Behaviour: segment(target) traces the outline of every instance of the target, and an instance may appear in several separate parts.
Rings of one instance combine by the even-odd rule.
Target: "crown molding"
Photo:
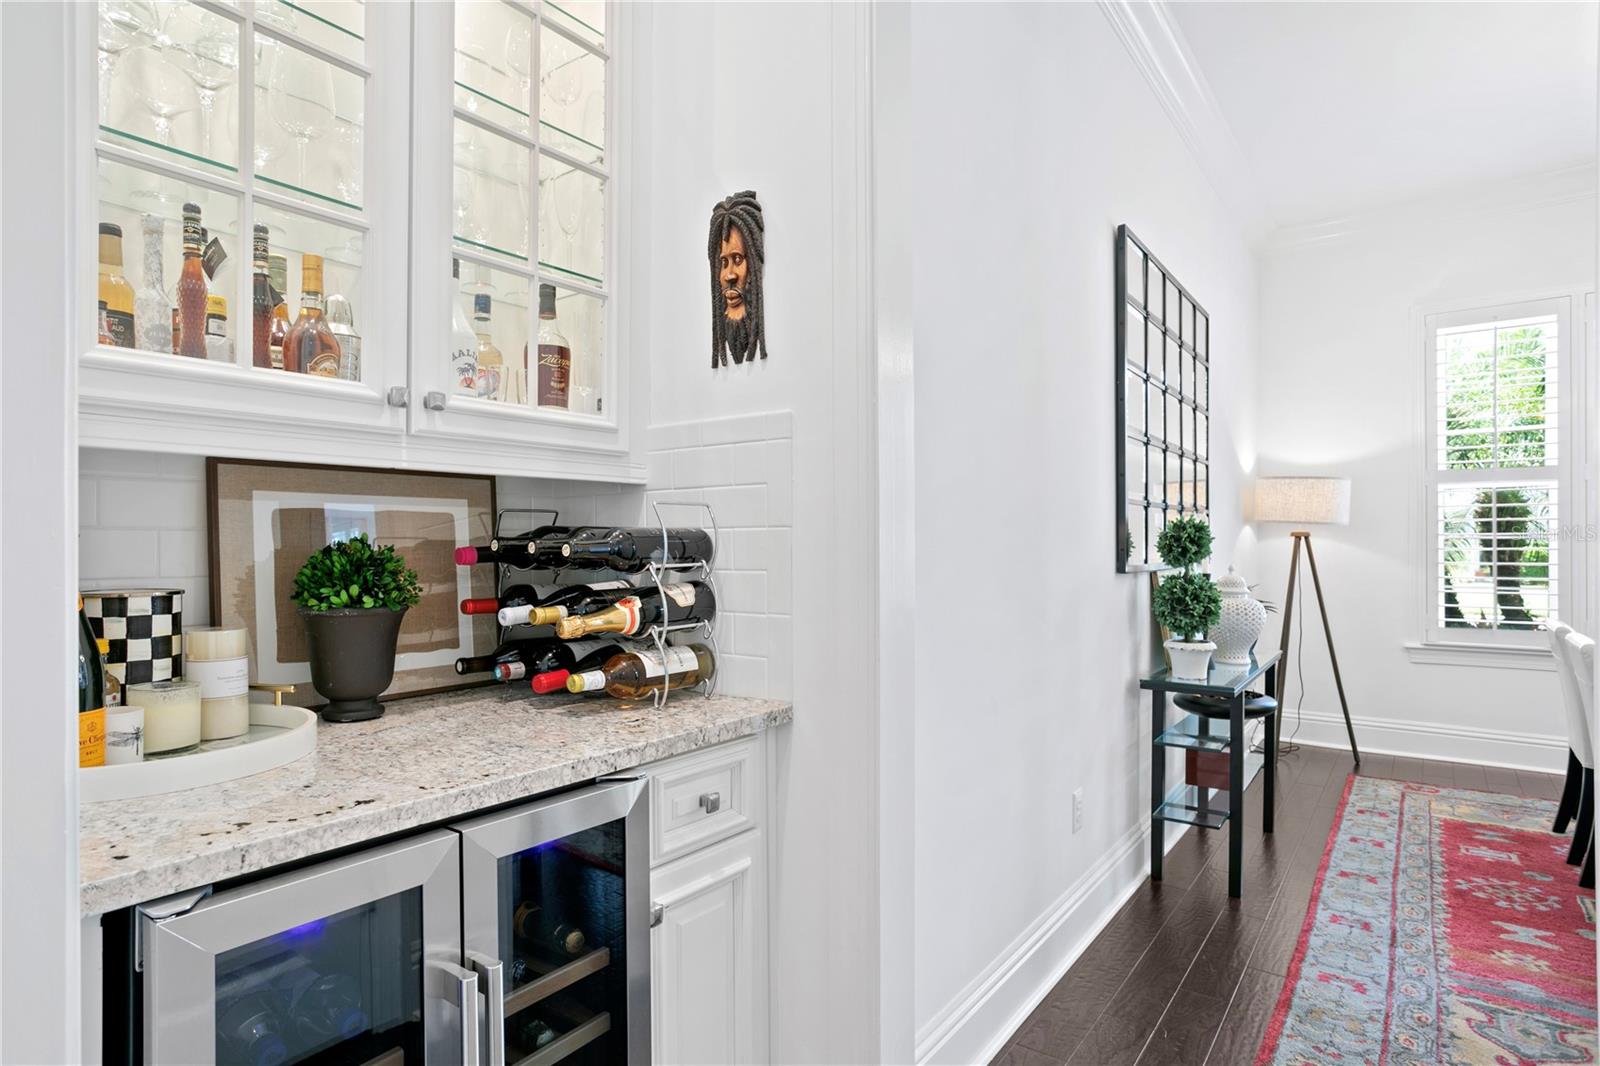
[[[1364,211],[1276,229],[1264,242],[1264,250],[1278,250],[1335,243],[1397,228],[1444,224],[1496,214],[1514,213],[1594,198],[1600,190],[1600,170],[1593,162],[1580,165],[1449,189]]]
[[[1274,228],[1246,157],[1178,27],[1162,0],[1098,0],[1099,6],[1188,149],[1230,214],[1240,223],[1250,244],[1260,243]]]

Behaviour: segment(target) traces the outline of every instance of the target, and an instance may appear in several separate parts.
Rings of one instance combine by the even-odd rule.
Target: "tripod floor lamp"
[[[1257,480],[1255,521],[1291,523],[1297,525],[1325,524],[1348,525],[1352,482],[1344,478],[1318,477],[1265,477]],[[1310,568],[1333,673],[1353,758],[1359,767],[1360,758],[1346,699],[1309,531],[1295,528],[1291,533],[1292,553],[1287,588],[1283,605],[1283,622],[1275,698],[1282,709],[1289,661],[1289,646],[1300,557],[1303,549]]]

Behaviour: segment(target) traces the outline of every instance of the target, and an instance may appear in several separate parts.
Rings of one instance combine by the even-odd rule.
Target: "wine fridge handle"
[[[487,1066],[506,1066],[505,1037],[504,971],[502,962],[475,952],[467,952],[467,958],[475,974],[483,981],[487,1007],[486,1016],[487,1038]]]
[[[439,963],[456,987],[457,1001],[460,1011],[461,1037],[461,1061],[464,1066],[479,1066],[479,1029],[477,1005],[478,987],[478,976],[476,972],[470,971],[450,963]]]

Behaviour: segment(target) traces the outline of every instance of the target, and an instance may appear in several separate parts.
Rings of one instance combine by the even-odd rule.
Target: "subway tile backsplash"
[[[719,538],[716,572],[719,597],[718,645],[721,657],[719,692],[787,699],[792,693],[792,415],[782,412],[651,427],[647,438],[649,480],[644,487],[528,478],[499,478],[496,491],[500,506],[557,507],[565,524],[653,524],[658,501],[668,524],[702,524],[703,510],[672,505],[676,501],[707,503],[716,510]],[[210,625],[204,458],[83,448],[80,452],[79,569],[82,588],[167,586],[185,589],[185,625]]]

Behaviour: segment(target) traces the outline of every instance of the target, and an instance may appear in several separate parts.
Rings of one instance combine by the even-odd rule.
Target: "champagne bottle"
[[[546,525],[525,533],[493,538],[487,546],[470,546],[458,547],[455,552],[455,560],[458,565],[471,565],[485,563],[498,563],[520,569],[535,569],[535,561],[530,555],[529,546],[540,539],[558,538],[563,541],[578,531],[566,526]]]
[[[586,531],[575,536],[562,546],[562,557],[566,565],[603,567],[622,572],[634,573],[642,571],[653,562],[712,562],[714,545],[706,530],[695,528],[667,528],[663,543],[663,531],[658,528],[615,528]]]
[[[502,626],[523,624],[540,625],[551,625],[570,615],[600,610],[633,593],[633,588],[628,582],[619,580],[558,587],[542,598],[524,605],[504,604],[498,612],[497,619]]]
[[[570,615],[555,622],[557,636],[566,640],[577,639],[592,633],[615,633],[625,636],[633,636],[654,625],[708,621],[715,616],[716,604],[714,590],[705,582],[662,584],[659,592],[651,586],[645,586],[607,608],[587,614]]]
[[[653,649],[628,652],[614,657],[599,669],[570,674],[566,682],[568,691],[576,693],[603,689],[607,695],[622,699],[641,698],[661,689],[681,689],[709,680],[715,673],[715,662],[711,650],[703,645],[668,646],[664,657]]]
[[[455,665],[457,674],[466,674],[493,671],[496,665],[509,662],[536,663],[544,662],[552,647],[558,646],[562,643],[545,638],[521,638],[503,642],[491,654],[458,658]],[[544,667],[537,667],[532,673]]]
[[[84,611],[83,600],[80,595],[78,599],[79,626],[78,701],[79,765],[83,767],[102,766],[105,760],[105,722],[104,671],[94,636]]]
[[[616,655],[624,653],[626,649],[614,644],[597,642],[592,650],[576,658],[572,665],[565,668],[536,673],[531,677],[530,686],[535,695],[567,690],[567,678],[573,674],[600,669]],[[572,649],[584,648],[589,642],[573,642],[564,646]]]
[[[581,661],[592,660],[594,664],[603,663],[626,649],[613,643],[597,641],[585,642],[552,642],[536,661],[517,660],[498,663],[493,670],[497,680],[504,682],[518,681],[530,677],[560,674],[567,675],[578,670]],[[554,691],[548,688],[543,691]]]
[[[461,614],[471,615],[496,613],[499,609],[539,603],[543,596],[554,590],[549,585],[543,589],[531,584],[515,584],[505,587],[497,597],[484,597],[463,599],[460,603]]]

